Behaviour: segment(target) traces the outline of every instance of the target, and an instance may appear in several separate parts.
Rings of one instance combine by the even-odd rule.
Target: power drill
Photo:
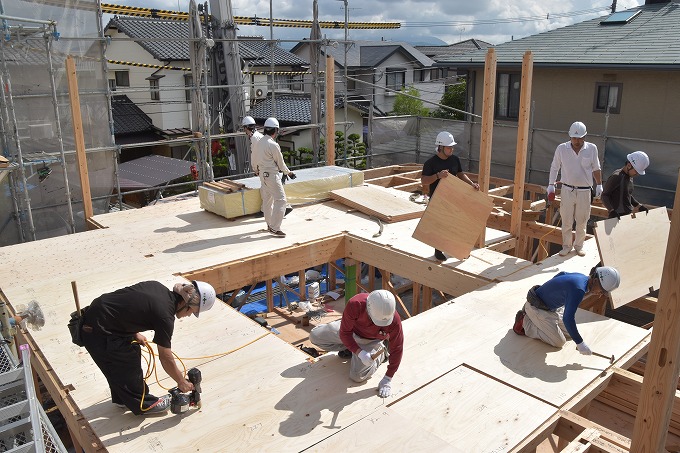
[[[171,395],[171,412],[174,414],[182,414],[191,408],[200,409],[201,407],[201,396],[200,398],[201,389],[200,385],[202,380],[201,372],[196,368],[191,368],[187,374],[187,378],[194,386],[194,390],[188,394],[181,393],[178,387],[173,388],[169,392]]]

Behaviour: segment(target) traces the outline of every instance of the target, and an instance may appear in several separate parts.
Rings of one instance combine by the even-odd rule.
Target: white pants
[[[310,332],[310,341],[316,346],[325,351],[341,351],[347,349],[340,339],[339,332],[341,320],[337,320],[326,324],[317,326]],[[350,372],[349,377],[356,382],[363,382],[369,379],[377,370],[381,363],[386,360],[387,354],[383,353],[369,366],[365,365],[356,354],[352,354],[350,365]],[[370,353],[379,348],[382,344],[382,340],[366,339],[353,334],[354,339],[362,349]]]
[[[259,176],[261,183],[260,191],[262,200],[262,209],[267,225],[275,231],[279,231],[284,217],[287,202],[281,179],[281,173],[276,169],[266,169],[259,172]]]
[[[562,231],[563,247],[572,248],[572,227],[575,221],[575,239],[573,246],[578,250],[582,249],[585,238],[587,223],[590,216],[590,198],[591,194],[590,189],[573,189],[563,185],[561,193],[560,213],[562,221]]]
[[[570,337],[563,322],[563,315],[564,307],[561,307],[554,311],[548,311],[540,309],[534,307],[527,301],[524,306],[525,315],[523,325],[526,336],[543,341],[545,343],[560,348],[567,342],[567,336],[570,340]]]

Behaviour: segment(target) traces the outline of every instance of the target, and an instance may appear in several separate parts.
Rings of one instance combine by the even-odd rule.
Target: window
[[[110,91],[116,91],[116,80],[114,79],[108,79],[108,83]]]
[[[150,88],[151,100],[160,101],[159,80],[157,79],[150,79],[149,82]]]
[[[123,71],[116,71],[114,72],[115,76],[115,85],[119,87],[128,87],[130,86],[129,75],[129,71],[125,70]]]
[[[184,76],[184,80],[185,88],[193,88],[194,84],[193,83],[193,76],[190,74],[185,74]],[[191,89],[186,89],[185,92],[185,99],[187,103],[191,103],[191,93],[192,93]]]
[[[521,75],[518,73],[500,73],[498,76],[498,83],[496,101],[496,118],[503,119],[518,119],[520,99],[520,87]]]
[[[403,89],[405,86],[405,77],[406,71],[402,69],[388,69],[386,72],[386,87],[390,89],[398,91]]]
[[[292,77],[289,75],[274,74],[274,81],[275,89],[280,90],[291,90]]]
[[[291,91],[303,91],[304,89],[304,79],[303,75],[293,75],[291,81]]]
[[[610,113],[616,114],[620,113],[621,97],[623,88],[621,83],[615,83],[597,82],[596,84],[593,111],[598,112],[606,113],[608,108]]]
[[[439,80],[442,76],[442,69],[440,68],[435,68],[431,70],[431,80]]]

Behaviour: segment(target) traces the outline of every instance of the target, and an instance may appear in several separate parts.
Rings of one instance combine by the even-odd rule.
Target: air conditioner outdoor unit
[[[260,88],[256,88],[254,91],[254,96],[252,96],[256,99],[263,99],[266,97],[266,93],[264,89]]]

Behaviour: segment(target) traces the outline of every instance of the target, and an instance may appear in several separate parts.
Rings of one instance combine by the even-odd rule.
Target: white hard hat
[[[273,117],[269,117],[271,118],[267,118],[264,124],[264,127],[269,128],[279,128],[279,123],[277,119]]]
[[[212,308],[216,299],[216,294],[215,290],[212,285],[208,283],[200,281],[192,281],[197,290],[199,294],[199,311],[194,314],[197,318],[201,312],[206,311]]]
[[[367,301],[367,309],[369,316],[374,324],[381,327],[387,326],[392,323],[396,307],[396,302],[394,296],[390,291],[381,289],[372,291],[368,296]]]
[[[607,266],[603,266],[596,269],[596,274],[600,282],[600,284],[605,291],[610,292],[615,289],[620,285],[620,275],[617,269]]]
[[[254,119],[250,116],[245,116],[242,121],[241,124],[243,126],[254,126],[256,123]]]
[[[627,155],[627,160],[631,163],[633,167],[639,175],[644,175],[646,169],[650,163],[648,155],[642,151],[636,151]]]
[[[573,138],[582,138],[586,136],[587,134],[587,130],[585,124],[577,121],[572,124],[569,130],[569,136]]]
[[[435,145],[440,146],[452,146],[456,144],[456,143],[452,134],[448,132],[444,131],[441,131],[437,136],[435,141]]]

